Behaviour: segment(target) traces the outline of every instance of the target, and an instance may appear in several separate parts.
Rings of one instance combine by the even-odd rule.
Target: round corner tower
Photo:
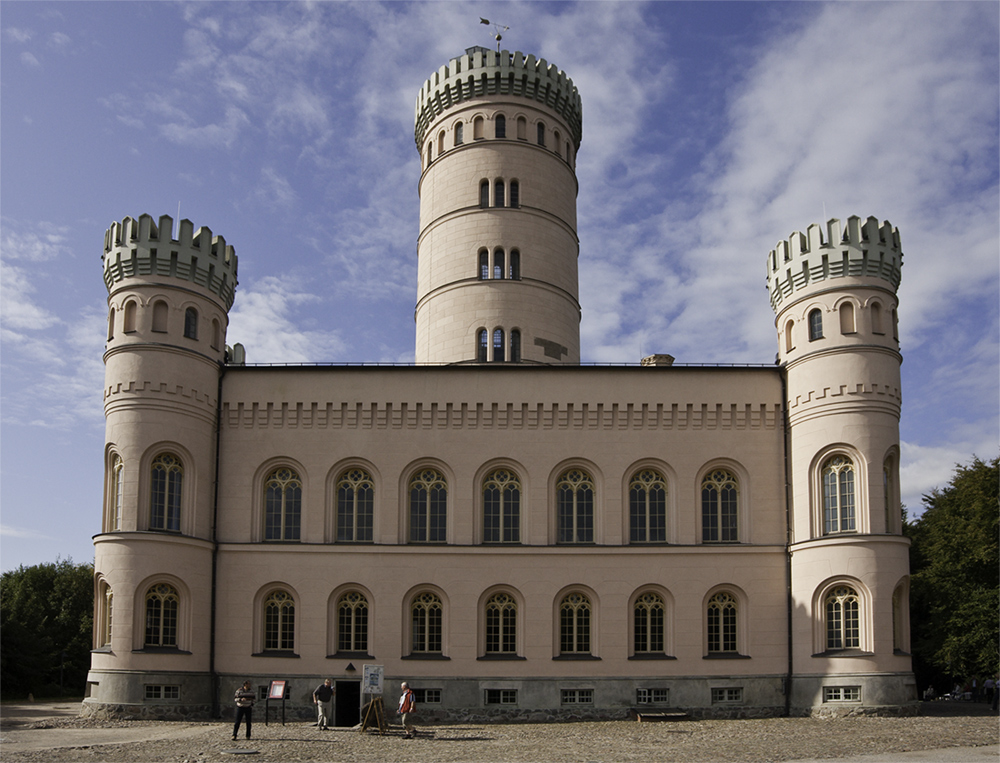
[[[768,254],[767,281],[779,342],[778,360],[787,383],[789,509],[795,674],[838,676],[869,705],[906,704],[914,699],[908,637],[908,540],[902,536],[899,481],[900,361],[897,325],[897,294],[903,257],[898,229],[871,216],[866,220],[853,216],[845,222],[829,219],[825,233],[816,223],[782,241]],[[803,678],[793,688],[793,705],[807,707],[821,704],[828,689]]]
[[[507,362],[576,365],[580,359],[576,205],[577,185],[575,162],[582,135],[582,106],[577,89],[563,71],[533,56],[475,47],[441,67],[422,87],[416,101],[415,139],[421,162],[415,357],[418,364]]]
[[[95,536],[95,572],[98,600],[89,705],[142,703],[142,685],[127,678],[130,671],[158,674],[165,684],[182,686],[182,697],[209,700],[209,636],[217,411],[220,377],[225,361],[228,312],[233,303],[237,281],[237,260],[233,247],[204,227],[195,231],[190,220],[181,220],[177,238],[173,238],[173,218],[144,215],[116,222],[106,231],[103,256],[104,280],[109,291],[104,402],[106,420],[105,493],[101,533]]]

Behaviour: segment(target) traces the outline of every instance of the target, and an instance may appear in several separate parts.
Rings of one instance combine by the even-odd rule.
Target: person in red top
[[[401,716],[402,723],[404,728],[404,739],[412,739],[415,734],[415,730],[411,722],[413,713],[415,709],[415,700],[414,693],[409,688],[407,682],[402,682],[401,687],[402,691],[400,697],[397,711]]]

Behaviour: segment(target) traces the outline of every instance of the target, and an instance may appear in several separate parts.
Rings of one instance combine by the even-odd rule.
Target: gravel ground
[[[832,719],[809,718],[642,723],[627,721],[551,724],[418,726],[418,738],[405,741],[396,725],[385,735],[341,729],[322,732],[309,723],[254,725],[254,740],[231,741],[231,725],[222,722],[194,724],[141,721],[100,721],[77,718],[51,720],[7,730],[0,746],[4,763],[56,763],[84,761],[107,763],[218,763],[234,761],[233,751],[256,751],[253,761],[345,761],[349,763],[380,763],[416,761],[466,761],[482,763],[557,763],[683,761],[687,763],[761,763],[813,758],[840,758],[858,755],[988,745],[1000,742],[997,716],[980,706],[929,707],[926,715],[902,718],[863,717]],[[147,726],[151,734],[174,726],[176,738],[17,752],[14,737],[24,739],[25,730],[34,726],[33,734],[58,734],[58,729],[130,729],[129,734]]]

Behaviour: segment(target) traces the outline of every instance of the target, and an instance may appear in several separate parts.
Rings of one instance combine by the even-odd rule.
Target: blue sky
[[[642,355],[666,351],[682,362],[773,362],[778,343],[765,287],[764,257],[780,238],[830,217],[875,216],[899,226],[905,255],[899,314],[903,363],[902,493],[912,514],[927,491],[948,481],[955,463],[996,455],[1000,436],[998,120],[1000,5],[990,2],[337,3],[4,2],[0,6],[0,287],[0,524],[0,567],[8,569],[66,557],[89,562],[101,515],[104,426],[101,396],[107,295],[100,270],[104,229],[123,216],[179,214],[226,237],[240,256],[240,281],[227,341],[244,343],[250,362],[410,362],[413,357],[419,162],[412,125],[417,89],[436,69],[471,45],[494,45],[481,16],[509,26],[503,47],[543,57],[567,72],[583,96],[584,136],[578,159],[583,362],[637,362]]]

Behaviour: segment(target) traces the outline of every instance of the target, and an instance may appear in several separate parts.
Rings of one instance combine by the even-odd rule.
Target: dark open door
[[[334,725],[338,727],[352,727],[360,722],[361,681],[341,681],[337,680],[335,684],[336,693],[335,706],[335,716]]]

